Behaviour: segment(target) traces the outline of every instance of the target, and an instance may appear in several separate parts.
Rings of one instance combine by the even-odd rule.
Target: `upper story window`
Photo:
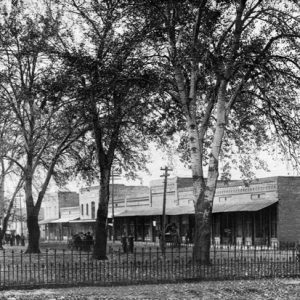
[[[95,219],[95,203],[93,200],[91,203],[91,218],[94,219]]]
[[[84,206],[85,205],[81,204],[81,215],[85,214],[84,213]]]
[[[88,217],[89,213],[89,206],[90,205],[86,204],[86,214]]]

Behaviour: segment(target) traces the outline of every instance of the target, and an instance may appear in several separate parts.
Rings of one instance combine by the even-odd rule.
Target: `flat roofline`
[[[293,176],[269,176],[271,177],[266,177],[256,178],[251,181],[249,181],[249,185],[256,184],[273,182],[277,182],[278,178],[283,178],[288,177],[286,178],[290,178]],[[236,186],[242,185],[246,186],[246,181],[245,181],[241,179],[235,179],[226,181],[222,180],[218,180],[217,185],[217,187]],[[157,187],[162,185],[163,183],[163,179],[155,179],[151,181],[150,182],[150,188],[153,187]],[[168,179],[172,182],[169,183],[174,183],[175,180],[185,179],[189,179],[192,180],[192,177],[181,177],[175,176],[177,177],[172,177]],[[294,176],[292,177],[299,178],[300,180],[300,176]]]

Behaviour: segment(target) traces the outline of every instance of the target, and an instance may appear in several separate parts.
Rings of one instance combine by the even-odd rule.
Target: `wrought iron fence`
[[[210,264],[202,265],[193,260],[192,248],[187,246],[180,247],[168,247],[164,256],[159,248],[146,248],[138,247],[129,253],[123,253],[123,249],[109,248],[107,260],[101,261],[93,259],[92,252],[87,252],[72,250],[44,250],[39,254],[26,254],[20,250],[4,250],[0,252],[0,288],[48,286],[93,285],[108,285],[188,281],[189,280],[214,280],[274,277],[295,277],[300,275],[299,251],[296,246],[281,249],[262,247],[211,247]]]

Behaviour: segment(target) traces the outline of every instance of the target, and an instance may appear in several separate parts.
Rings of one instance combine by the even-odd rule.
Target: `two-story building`
[[[279,242],[296,242],[300,240],[300,220],[298,216],[300,212],[300,177],[280,177],[259,178],[246,185],[243,181],[218,182],[212,210],[213,214],[212,221],[212,243],[216,244],[261,245],[275,245]],[[133,235],[136,241],[149,241],[154,242],[158,240],[158,234],[162,227],[163,198],[164,190],[163,180],[153,180],[149,186],[128,186],[121,184],[110,185],[110,197],[108,217],[108,224],[112,226],[114,220],[115,238],[119,240],[122,234]],[[42,221],[45,231],[44,236],[50,239],[55,238],[64,239],[77,232],[94,232],[94,228],[99,198],[99,186],[81,188],[79,195],[70,193],[68,197],[63,192],[56,195],[48,195],[43,204],[47,220]],[[192,241],[195,224],[194,219],[194,201],[192,179],[188,178],[175,177],[169,178],[166,191],[166,214],[167,224],[175,224],[183,241],[187,240]],[[108,226],[110,237],[112,233],[112,227]],[[69,199],[68,204],[64,206],[64,199]]]
[[[43,220],[39,222],[40,226],[41,235],[41,239],[50,240],[66,240],[73,234],[73,230],[69,222],[80,218],[79,209],[79,197],[78,193],[70,191],[64,191],[59,190],[54,192],[48,193],[45,194],[42,204],[42,208],[44,216]]]
[[[123,184],[115,184],[110,186],[110,197],[108,211],[108,225],[109,230],[108,235],[111,240],[112,236],[112,221],[115,225],[115,237],[120,238],[122,233],[120,229],[122,223],[116,221],[118,216],[120,213],[125,214],[129,211],[135,210],[140,207],[144,208],[149,205],[149,187],[139,185],[137,186],[127,186]],[[99,186],[93,186],[80,189],[79,197],[80,207],[80,220],[71,221],[72,224],[77,224],[77,232],[94,232],[94,225],[96,221],[96,213],[98,208],[99,198]]]
[[[281,243],[296,242],[300,240],[300,220],[298,216],[300,212],[300,177],[270,177],[255,180],[246,185],[243,181],[219,182],[217,188],[213,204],[212,233],[212,243],[218,244],[259,245],[277,245],[279,240]],[[161,229],[163,194],[163,180],[155,180],[150,183],[149,196],[149,204],[121,212],[115,216],[123,228],[131,228],[131,232],[135,237],[135,239],[144,241],[148,240],[153,241],[157,240],[157,230]],[[175,223],[183,240],[192,241],[194,229],[194,211],[192,179],[176,177],[168,180],[166,199],[166,206],[167,224]],[[131,225],[133,219],[135,227]]]

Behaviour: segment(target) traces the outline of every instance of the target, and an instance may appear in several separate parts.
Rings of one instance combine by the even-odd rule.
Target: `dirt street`
[[[120,299],[204,299],[202,300],[220,299],[224,300],[227,299],[252,300],[266,299],[273,300],[300,299],[300,279],[277,279],[273,280],[267,280],[210,282],[151,285],[126,286],[118,287],[79,287],[60,289],[19,290],[9,291],[2,291],[0,295],[0,299],[6,299],[13,300],[26,299],[30,300],[41,299],[52,300],[57,299],[64,300],[71,299],[73,300]]]

